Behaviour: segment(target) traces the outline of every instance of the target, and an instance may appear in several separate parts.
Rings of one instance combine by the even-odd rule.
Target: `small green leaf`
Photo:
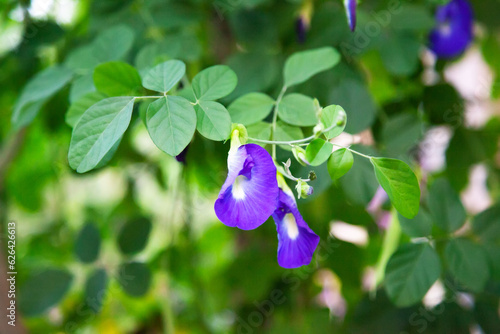
[[[122,136],[128,127],[130,122],[133,109],[134,97],[111,97],[103,100],[94,105],[85,112],[76,126],[73,131],[69,150],[68,159],[71,167],[81,174],[96,167]]]
[[[258,122],[247,127],[247,132],[249,137],[257,139],[266,140],[270,140],[271,135],[272,131],[272,125],[271,123],[263,122]],[[259,143],[258,142],[256,143],[262,146],[265,146],[265,144]],[[247,141],[252,142],[250,139]]]
[[[129,295],[133,297],[140,297],[144,295],[149,288],[151,281],[151,271],[144,263],[134,262],[121,264],[119,268],[118,279],[120,285],[125,292]]]
[[[286,62],[284,68],[284,80],[285,86],[289,87],[304,82],[316,74],[329,69],[336,65],[340,60],[340,55],[336,50],[330,47],[324,47],[317,49],[299,52],[298,52],[289,57]]]
[[[231,131],[231,119],[229,113],[223,105],[217,102],[211,101],[199,100],[199,103],[195,107],[197,119],[197,130],[206,138],[216,141],[222,141],[229,138]]]
[[[439,257],[433,248],[427,244],[424,243],[420,244],[406,244],[399,248],[391,257],[387,265],[386,269],[385,288],[390,299],[398,306],[402,307],[409,306],[418,302],[422,299],[428,290],[439,277],[441,272],[441,266]]]
[[[122,253],[126,255],[130,255],[135,254],[143,250],[147,243],[150,232],[152,226],[150,220],[143,218],[139,218],[141,219],[136,219],[127,221],[120,231],[118,237],[118,244],[120,249]]]
[[[92,223],[88,223],[83,226],[78,235],[76,239],[75,246],[75,253],[78,258],[81,262],[88,263],[94,262],[97,258],[99,254],[101,243],[101,237],[98,229]]]
[[[64,296],[68,291],[73,278],[71,274],[64,270],[56,269],[47,269],[28,278],[19,290],[19,298],[18,300],[20,309],[24,316],[30,317],[38,315],[46,311],[51,307],[57,304]]]
[[[475,216],[472,222],[472,227],[475,234],[480,237],[481,240],[485,242],[498,242],[500,239],[500,203],[497,203],[486,210],[482,212]]]
[[[291,141],[305,138],[304,137],[302,131],[299,127],[292,126],[282,122],[278,121],[276,124],[276,131],[274,135],[274,140],[279,141]],[[280,145],[280,147],[286,150],[291,150],[291,147],[288,145]]]
[[[289,124],[299,126],[313,126],[317,124],[318,120],[316,116],[316,111],[313,99],[307,96],[300,94],[296,93],[292,93],[284,97],[279,105],[278,112],[280,119]]]
[[[100,92],[91,92],[79,98],[78,100],[71,104],[65,116],[65,121],[69,126],[74,127],[78,122],[86,110],[98,102],[106,98],[107,96]]]
[[[374,166],[375,174],[379,183],[386,192],[395,208],[405,217],[411,219],[415,217],[419,211],[420,197],[420,190],[417,178],[413,172],[407,164],[397,159],[379,158],[371,158],[372,165]]]
[[[413,219],[409,219],[399,214],[399,220],[402,231],[407,235],[411,237],[425,237],[431,235],[432,225],[432,219],[429,213],[424,208],[420,208],[419,212]]]
[[[461,239],[453,239],[449,241],[445,249],[445,258],[449,269],[458,281],[466,287],[475,292],[481,292],[485,285],[489,277],[489,268],[487,254],[480,245],[476,244],[469,240],[460,238]]]
[[[427,203],[434,222],[438,226],[444,231],[451,233],[459,229],[464,224],[466,217],[466,213],[458,195],[450,185],[448,181],[444,179],[437,179],[432,185],[429,191],[428,199]]]
[[[154,143],[163,151],[173,156],[178,155],[190,142],[195,131],[197,122],[195,110],[189,101],[184,98],[177,96],[165,96],[150,104],[147,111],[146,119],[148,131]]]
[[[85,300],[87,305],[94,313],[98,313],[102,308],[103,304],[105,300],[107,287],[108,283],[108,277],[105,269],[98,268],[89,276],[85,284]]]
[[[165,93],[169,91],[173,87],[181,80],[185,73],[185,65],[182,61],[176,60],[169,60],[158,65],[149,70],[145,75],[143,81],[143,87],[155,91]]]
[[[337,105],[331,105],[326,107],[321,111],[321,115],[320,120],[324,128],[327,129],[336,123],[336,127],[329,131],[324,133],[327,139],[330,139],[336,137],[341,134],[344,130],[346,126],[347,122],[347,118],[346,113],[342,107]]]
[[[217,65],[208,68],[202,71],[195,76],[192,82],[192,87],[194,94],[198,100],[215,100],[228,95],[234,90],[237,84],[237,77],[234,71],[225,65]]]
[[[353,156],[351,152],[345,148],[341,148],[341,149],[334,151],[331,156],[328,162],[328,171],[330,175],[331,179],[335,181],[344,175],[352,168],[354,160]]]
[[[275,102],[272,98],[265,94],[261,93],[249,93],[237,99],[229,105],[228,110],[230,114],[232,122],[246,125],[250,125],[259,122],[268,116]]]
[[[318,166],[325,162],[329,158],[332,153],[333,149],[333,144],[330,143],[322,139],[318,138],[313,141],[307,146],[306,151],[306,160],[313,166]]]
[[[51,97],[64,87],[71,79],[73,75],[73,71],[61,66],[52,66],[36,74],[24,87],[19,98],[15,104],[11,120],[14,128],[19,129],[31,123],[36,116],[43,105]]]
[[[135,68],[126,63],[119,61],[113,61],[101,64],[95,68],[93,76],[94,83],[97,90],[106,94],[109,96],[120,96],[135,95],[136,91],[141,87],[141,77]]]
[[[92,43],[92,54],[97,58],[100,63],[121,59],[128,53],[131,48],[132,48],[135,36],[134,30],[125,24],[121,24],[109,28],[101,32]]]

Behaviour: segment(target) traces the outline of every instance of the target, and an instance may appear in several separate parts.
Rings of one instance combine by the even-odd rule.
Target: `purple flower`
[[[230,150],[228,158],[228,174],[224,184],[215,203],[215,211],[217,216],[221,222],[230,227],[237,227],[243,230],[248,230],[255,229],[266,221],[274,211],[276,207],[278,194],[279,190],[276,177],[277,170],[271,157],[265,149],[255,144],[246,144]]]
[[[296,32],[297,39],[298,43],[303,44],[307,41],[306,40],[307,33],[309,29],[309,25],[306,18],[301,15],[297,19],[295,24]]]
[[[472,8],[467,0],[451,0],[447,5],[439,6],[436,13],[435,18],[437,22],[437,27],[431,32],[429,37],[431,50],[439,57],[444,58],[449,58],[454,57],[462,53],[469,45],[473,38],[473,13]]]
[[[186,158],[189,147],[189,145],[184,148],[184,149],[179,155],[175,156],[175,159],[179,162],[185,165],[186,165]]]
[[[348,21],[349,25],[351,31],[354,31],[356,26],[356,13],[357,1],[355,0],[344,0],[344,4]]]
[[[314,252],[319,242],[320,238],[311,230],[303,219],[299,212],[293,195],[289,189],[284,190],[280,189],[279,194],[278,204],[272,216],[276,224],[278,236],[278,262],[281,267],[286,268],[296,268],[310,263]]]

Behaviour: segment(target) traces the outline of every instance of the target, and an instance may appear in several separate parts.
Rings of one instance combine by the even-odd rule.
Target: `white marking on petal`
[[[284,224],[289,238],[293,240],[294,240],[298,237],[299,233],[298,227],[295,218],[292,213],[287,213],[283,219]]]
[[[246,196],[244,189],[244,184],[249,181],[248,180],[245,176],[241,175],[237,176],[233,184],[232,188],[232,192],[233,198],[238,199],[244,199]]]

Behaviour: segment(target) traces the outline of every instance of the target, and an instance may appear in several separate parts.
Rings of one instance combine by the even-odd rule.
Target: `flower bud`
[[[298,198],[306,198],[311,195],[312,195],[314,190],[312,186],[308,185],[308,183],[304,181],[300,180],[297,182],[296,189],[298,194]]]
[[[309,162],[307,160],[305,155],[306,153],[304,149],[298,146],[293,146],[292,148],[292,152],[295,158],[301,165],[305,166],[309,165]]]

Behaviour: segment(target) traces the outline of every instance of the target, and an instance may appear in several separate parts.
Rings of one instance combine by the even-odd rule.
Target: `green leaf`
[[[217,65],[208,68],[198,73],[194,78],[192,82],[192,87],[194,94],[198,100],[215,100],[228,95],[234,90],[237,84],[237,77],[234,71],[225,65]]]
[[[61,66],[52,66],[36,74],[25,86],[22,91],[20,96],[15,105],[11,119],[14,128],[18,129],[28,125],[32,122],[45,102],[65,86],[71,79],[73,75],[73,71]]]
[[[92,54],[98,59],[99,63],[122,59],[129,51],[132,48],[135,36],[133,29],[126,25],[122,24],[107,29],[101,32],[93,42],[92,45]]]
[[[498,242],[500,239],[500,203],[497,203],[484,211],[475,216],[472,222],[472,228],[475,234],[480,237],[481,240],[485,242]]]
[[[379,158],[371,158],[370,160],[374,166],[375,174],[379,183],[388,195],[392,203],[399,213],[405,217],[411,219],[415,217],[419,211],[420,197],[420,190],[417,178],[413,172],[407,164],[397,159]]]
[[[336,137],[342,133],[346,126],[347,122],[347,118],[346,113],[342,107],[337,105],[331,105],[326,107],[321,111],[321,115],[320,120],[325,130],[334,124],[338,125],[331,130],[323,134],[329,139]]]
[[[429,213],[424,208],[420,208],[419,212],[413,219],[409,219],[399,214],[399,220],[402,231],[407,235],[411,237],[425,237],[431,235],[432,225],[432,219]]]
[[[134,97],[111,97],[103,100],[94,105],[86,111],[74,129],[71,140],[68,158],[71,167],[81,174],[96,167],[122,136],[128,127],[130,122],[133,109]]]
[[[353,156],[351,152],[345,148],[341,148],[333,152],[329,160],[327,165],[329,174],[332,180],[336,180],[344,175],[352,168],[354,160]]]
[[[387,265],[386,270],[385,288],[390,299],[398,306],[402,307],[409,306],[418,302],[422,299],[428,290],[439,277],[441,272],[441,266],[439,257],[432,247],[427,244],[406,244],[399,248],[391,257]]]
[[[102,308],[105,299],[108,282],[108,277],[105,269],[98,268],[89,276],[85,284],[85,300],[87,305],[94,313],[98,313]]]
[[[99,231],[94,224],[88,223],[83,226],[78,235],[75,242],[75,253],[78,258],[81,262],[88,263],[94,262],[97,258],[99,254],[101,243],[101,237]]]
[[[306,160],[313,166],[318,166],[325,162],[329,157],[332,153],[333,149],[333,144],[330,143],[322,139],[318,138],[313,141],[307,146],[306,151]]]
[[[279,120],[276,124],[276,131],[274,135],[274,140],[279,141],[290,141],[294,140],[303,139],[304,137],[302,131],[299,127],[292,126],[287,124],[280,121]],[[286,150],[291,150],[290,146],[288,145],[280,145],[280,147]]]
[[[264,140],[270,140],[272,131],[272,125],[271,123],[263,122],[258,122],[247,127],[248,136],[252,138]],[[256,143],[262,146],[265,146],[265,144],[259,143],[258,142]],[[249,138],[248,142],[253,142]]]
[[[120,249],[123,254],[128,255],[136,254],[145,248],[152,226],[151,221],[145,218],[136,219],[127,221],[120,231],[118,237],[118,244]]]
[[[124,291],[129,295],[133,297],[140,297],[144,295],[147,291],[151,283],[151,272],[149,268],[143,263],[135,262],[120,264],[119,270],[118,281]]]
[[[288,87],[304,82],[316,74],[329,69],[336,65],[340,60],[340,55],[336,50],[330,47],[324,47],[317,49],[299,52],[298,52],[289,57],[286,62],[284,68],[284,84]]]
[[[91,92],[79,98],[78,100],[71,104],[65,116],[65,121],[69,126],[74,127],[78,122],[86,110],[90,108],[93,105],[107,97],[106,95],[100,92]]]
[[[289,124],[300,126],[313,126],[317,124],[318,120],[316,116],[316,111],[313,99],[307,96],[300,94],[296,93],[292,93],[284,97],[279,105],[278,110],[278,114],[281,120]]]
[[[393,154],[404,154],[417,145],[424,132],[424,126],[422,121],[416,115],[408,113],[402,113],[391,117],[384,123],[381,133],[381,139],[385,146],[387,151]]]
[[[93,81],[93,75],[94,74],[90,73],[79,77],[72,81],[70,89],[69,97],[70,103],[73,103],[80,98],[85,95],[92,92],[96,92],[96,88]]]
[[[429,191],[428,199],[427,203],[434,222],[438,226],[444,231],[451,233],[459,229],[464,224],[466,217],[466,213],[458,195],[455,191],[445,179],[437,179],[432,185]]]
[[[185,73],[185,65],[182,61],[176,60],[169,60],[158,65],[149,70],[145,75],[143,81],[143,86],[148,89],[151,90],[164,93],[168,92],[175,85],[181,80]]]
[[[146,119],[148,131],[154,143],[163,151],[173,156],[178,155],[190,142],[195,131],[197,122],[195,110],[189,101],[179,96],[165,96],[150,104],[147,111]]]
[[[19,298],[18,300],[20,309],[24,316],[30,317],[38,315],[46,311],[50,308],[58,303],[62,299],[69,289],[72,279],[72,275],[65,270],[53,269],[46,269],[28,278],[19,290]]]
[[[136,91],[141,87],[141,77],[135,68],[126,63],[119,61],[114,61],[101,64],[95,68],[93,76],[94,83],[97,90],[106,94],[109,96],[118,96],[135,95]]]
[[[217,102],[203,100],[199,100],[199,103],[195,107],[197,122],[197,130],[206,138],[216,141],[222,141],[229,138],[231,131],[231,119],[229,113],[223,105]]]
[[[265,94],[261,93],[249,93],[237,99],[229,105],[228,109],[233,123],[239,123],[245,125],[250,125],[259,122],[268,116],[275,102],[272,98]]]
[[[475,292],[481,292],[483,289],[489,277],[489,268],[487,254],[480,245],[476,244],[469,240],[460,238],[461,239],[453,239],[449,241],[445,249],[444,255],[450,271],[457,280],[466,287]]]

